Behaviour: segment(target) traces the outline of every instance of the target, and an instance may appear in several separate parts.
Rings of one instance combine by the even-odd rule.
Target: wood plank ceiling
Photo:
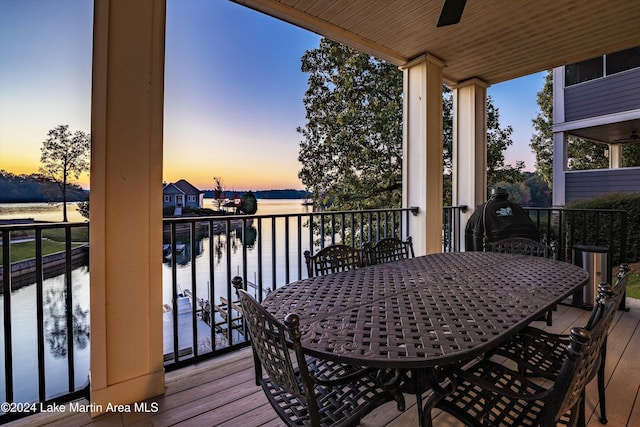
[[[475,77],[492,84],[540,71],[640,45],[640,1],[632,0],[468,0],[459,24],[438,28],[436,25],[444,0],[231,0],[299,26],[401,66],[426,53],[436,56],[446,64],[444,69],[445,79],[455,83]]]

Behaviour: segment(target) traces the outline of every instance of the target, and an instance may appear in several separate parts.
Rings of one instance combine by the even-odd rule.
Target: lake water
[[[39,221],[59,222],[63,222],[63,206],[59,203],[55,204],[41,203],[8,203],[4,204],[0,203],[0,219],[31,219]],[[67,204],[67,213],[69,222],[83,222],[87,220],[80,215],[77,209],[77,204],[72,202]]]
[[[36,314],[36,285],[27,285],[11,293],[14,396],[16,402],[37,401],[37,341],[35,324]],[[191,253],[184,254],[186,258],[176,264],[176,275],[179,289],[194,289],[198,297],[215,300],[226,293],[227,276],[226,265],[231,265],[232,275],[240,274],[245,267],[242,257],[242,239],[232,238],[229,249],[224,235],[214,235],[215,262],[213,296],[211,292],[209,266],[209,237],[202,238],[197,242],[195,290],[192,284]],[[45,367],[47,396],[52,397],[67,392],[67,352],[64,292],[65,286],[65,276],[61,275],[44,280]],[[76,388],[86,384],[89,367],[89,274],[87,266],[73,269],[72,275],[74,332],[74,367]],[[0,204],[0,219],[30,219],[57,222],[62,221],[62,206],[43,203]],[[313,208],[302,205],[302,200],[275,200],[259,199],[257,215],[308,213]],[[284,232],[283,219],[278,221],[274,237],[270,223],[262,228],[263,247],[262,252],[263,260],[270,260],[274,247],[278,257],[284,257]],[[173,272],[170,261],[163,263],[163,304],[172,304],[171,282]],[[279,284],[283,284],[285,276],[282,263],[276,264],[274,273],[271,262],[264,262],[263,277],[276,277]],[[257,248],[253,247],[248,250],[246,265],[248,278],[253,278],[258,265]],[[5,401],[4,334],[0,334],[0,346],[2,353],[0,364],[0,400]],[[76,210],[75,204],[69,204],[67,213],[70,221],[81,222],[85,220]],[[298,253],[294,236],[290,236],[290,253]],[[3,299],[0,295],[0,323],[3,323]],[[297,277],[297,266],[291,266],[292,281]],[[212,200],[205,199],[205,207],[213,207]],[[165,352],[172,350],[171,343],[165,343]],[[190,242],[184,242],[186,247],[190,253]],[[308,235],[302,244],[308,245]],[[228,262],[227,254],[232,254]]]

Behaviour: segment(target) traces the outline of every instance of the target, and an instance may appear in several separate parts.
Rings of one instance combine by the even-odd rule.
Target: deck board
[[[199,425],[235,427],[240,426],[257,426],[274,427],[282,425],[260,388],[255,385],[252,354],[250,348],[166,374],[166,393],[147,402],[158,402],[159,413],[109,414],[93,419],[87,414],[77,413],[51,414],[38,414],[7,425],[11,426],[46,427],[91,426],[97,427],[130,426],[186,426]],[[640,418],[640,306],[640,301],[627,299],[628,312],[618,312],[609,337],[606,371],[608,427],[638,427]],[[363,419],[361,427],[417,427],[417,415],[414,396],[406,396],[407,408],[404,412],[397,411],[395,402],[388,402]],[[590,311],[560,305],[553,316],[553,326],[545,328],[554,332],[565,333],[574,325],[585,325]],[[603,426],[598,421],[599,412],[597,388],[594,382],[587,387],[587,427]],[[434,426],[439,427],[460,427],[460,423],[445,414],[438,414],[434,411]]]

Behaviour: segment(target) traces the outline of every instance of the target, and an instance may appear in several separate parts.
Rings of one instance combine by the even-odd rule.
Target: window
[[[192,195],[188,195],[187,197],[187,201],[190,202],[195,202],[196,200],[196,196]]]
[[[565,87],[573,85],[605,76],[614,74],[635,68],[640,68],[640,47],[633,48],[617,52],[600,57],[594,58],[577,63],[565,66]]]
[[[164,201],[167,202],[171,202],[171,196],[167,195],[164,196]]]
[[[586,81],[601,77],[603,77],[603,57],[598,57],[577,63],[568,65],[565,68],[565,86],[569,86]]]
[[[606,58],[606,74],[609,75],[635,68],[640,67],[640,47],[637,47],[607,55]]]

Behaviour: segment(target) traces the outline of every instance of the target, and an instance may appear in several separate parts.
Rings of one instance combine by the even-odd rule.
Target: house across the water
[[[203,208],[204,192],[198,189],[187,181],[182,179],[174,183],[165,183],[163,189],[163,208],[171,206],[175,206],[175,211],[174,215],[181,215],[183,207]]]

